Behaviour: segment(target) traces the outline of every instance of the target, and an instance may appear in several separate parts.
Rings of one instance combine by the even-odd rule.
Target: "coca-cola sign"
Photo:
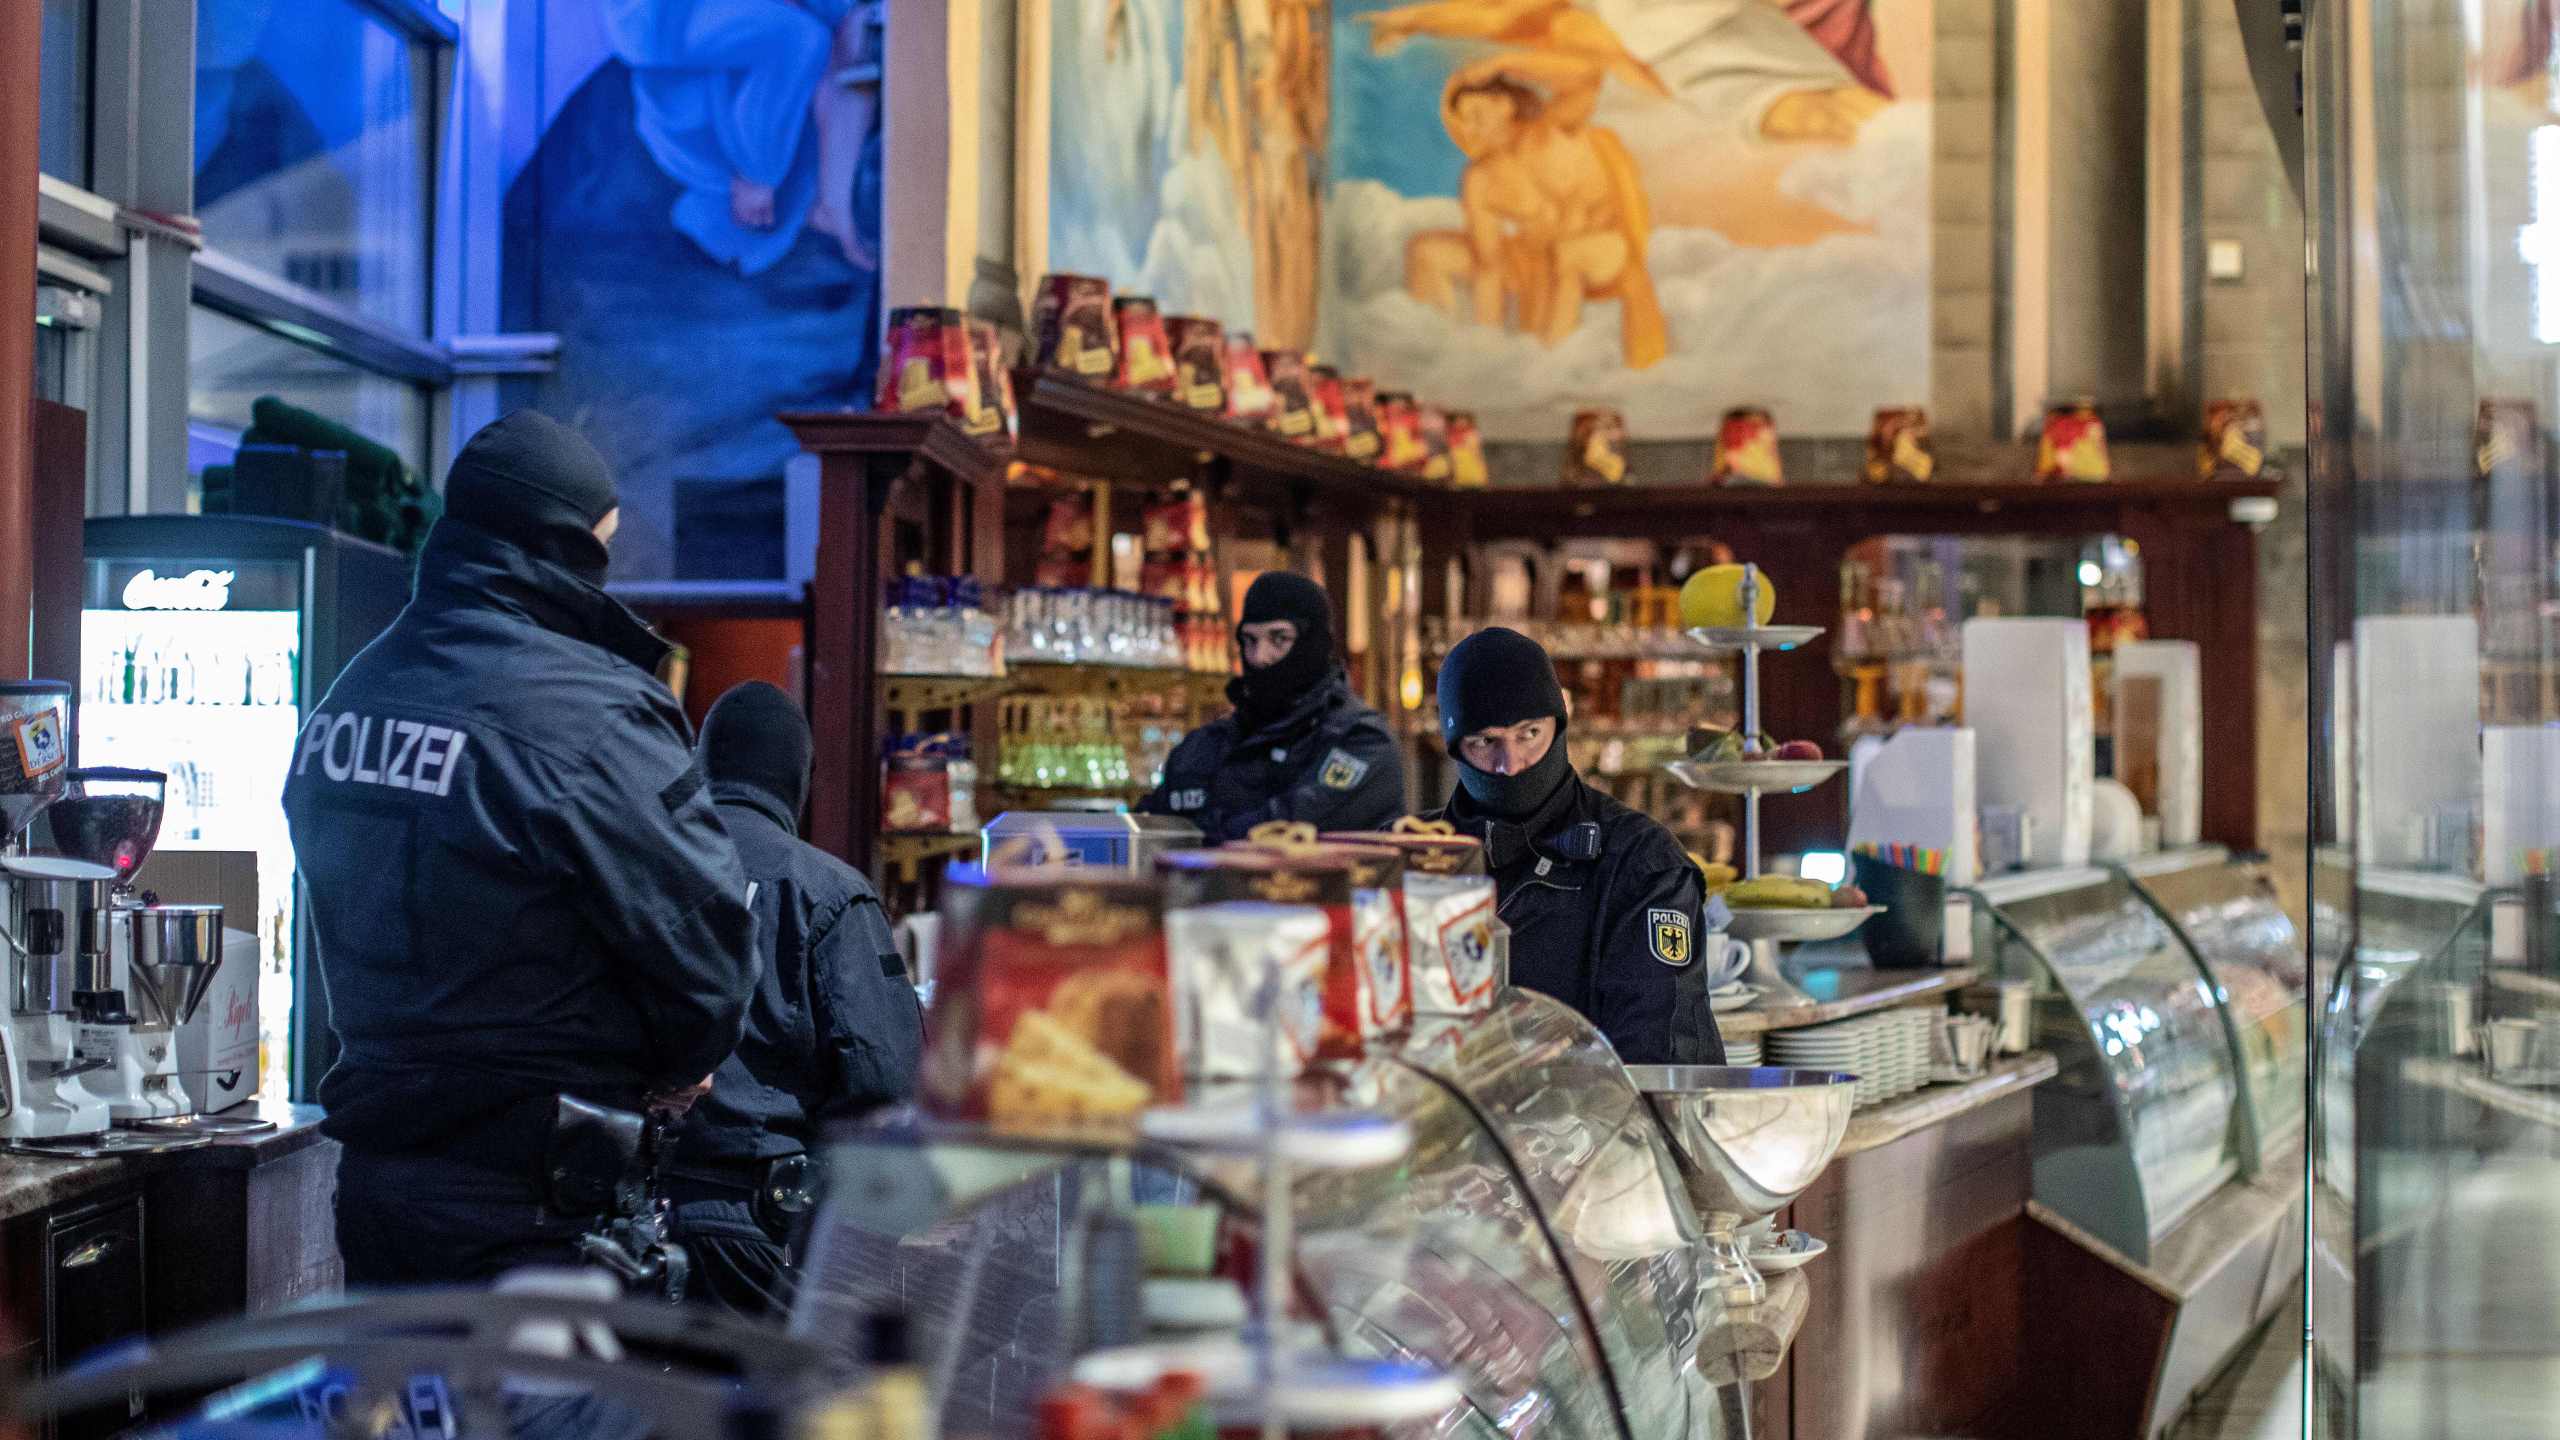
[[[234,570],[195,569],[182,575],[163,576],[148,568],[136,572],[126,583],[120,595],[125,608],[132,610],[183,611],[218,611],[229,607]]]

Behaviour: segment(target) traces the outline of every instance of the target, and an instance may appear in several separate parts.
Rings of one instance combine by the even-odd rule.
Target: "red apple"
[[[1783,761],[1819,761],[1825,758],[1819,743],[1808,740],[1792,740],[1778,747],[1774,758]]]

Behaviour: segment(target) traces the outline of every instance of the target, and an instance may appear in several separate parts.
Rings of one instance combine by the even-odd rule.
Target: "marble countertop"
[[[2543,1086],[2519,1085],[2484,1074],[2476,1061],[2460,1062],[2437,1059],[2411,1059],[2402,1066],[2405,1077],[2416,1083],[2460,1094],[2507,1115],[2560,1130],[2560,1092]]]
[[[319,1108],[264,1098],[224,1113],[226,1118],[251,1115],[277,1122],[276,1130],[249,1135],[220,1137],[207,1146],[157,1155],[78,1160],[0,1153],[0,1220],[50,1207],[155,1170],[203,1167],[245,1170],[280,1159],[322,1142]]]
[[[1973,983],[1978,978],[1976,970],[1967,967],[1880,970],[1859,966],[1809,968],[1792,977],[1803,997],[1765,997],[1746,1008],[1715,1015],[1719,1033],[1727,1037],[1746,1036],[1822,1023],[1950,993]]]
[[[1894,1101],[1855,1112],[1836,1155],[1844,1156],[1889,1144],[1919,1130],[1942,1123],[2008,1095],[2024,1091],[2054,1077],[2059,1071],[2058,1061],[2046,1052],[2030,1051],[2020,1055],[1995,1059],[1978,1079],[1952,1084],[1933,1084]]]

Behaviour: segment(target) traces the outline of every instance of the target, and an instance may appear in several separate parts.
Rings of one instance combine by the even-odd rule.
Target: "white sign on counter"
[[[2441,855],[2440,824],[2467,827],[2461,812],[2479,807],[2482,794],[2479,633],[2472,616],[2372,616],[2355,621],[2353,648],[2357,840],[2358,857],[2363,864],[2406,869],[2434,868],[2439,861],[2468,871],[2468,856]]]
[[[1980,805],[2019,807],[2032,821],[2037,868],[2086,865],[2089,859],[2094,782],[2094,745],[2089,638],[2085,621],[2059,618],[2004,617],[1968,619],[1961,630],[1965,717],[1977,737],[1977,795]]]
[[[1849,836],[1852,851],[1903,845],[1945,853],[1943,874],[1949,886],[1971,886],[1979,875],[1976,842],[1976,734],[1970,727],[1924,728],[1911,727],[1871,744],[1860,741],[1863,759],[1854,769]]]

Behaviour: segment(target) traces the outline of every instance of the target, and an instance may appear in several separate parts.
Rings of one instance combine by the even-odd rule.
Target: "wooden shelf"
[[[1985,528],[1983,521],[1997,518],[2000,528],[2038,528],[2021,522],[2031,516],[2079,520],[2125,509],[2174,510],[2226,521],[2232,500],[2272,498],[2278,482],[2207,482],[2191,479],[2131,479],[2091,484],[1804,485],[1779,487],[1720,487],[1690,484],[1569,489],[1557,486],[1496,488],[1453,495],[1471,518],[1475,539],[1552,538],[1558,535],[1675,535],[1685,530],[1701,532],[1720,517],[1819,518],[1824,524],[1854,523],[1875,533]]]
[[[1449,494],[1404,475],[1295,444],[1267,431],[1139,395],[1108,389],[1057,372],[1018,370],[1014,382],[1022,417],[1019,453],[1023,460],[1077,476],[1159,483],[1220,471],[1229,483],[1267,500],[1329,499],[1357,510],[1372,510],[1394,501]]]
[[[915,453],[965,482],[982,483],[1002,480],[1013,460],[1008,447],[970,437],[948,416],[929,414],[908,415],[853,411],[800,411],[780,413],[776,418],[793,430],[805,449],[876,454]]]
[[[974,854],[983,842],[977,832],[927,833],[882,831],[873,838],[872,853],[878,872],[876,878],[907,885],[916,884],[925,865]]]
[[[884,674],[880,677],[883,707],[892,713],[907,714],[964,707],[1017,689],[1019,682],[1012,677],[937,676]]]
[[[1186,669],[1035,662],[1020,662],[1008,666],[1014,690],[1031,693],[1102,696],[1108,698],[1181,690],[1188,695],[1214,679],[1221,694],[1229,676],[1190,671]]]
[[[1066,801],[1108,801],[1124,804],[1134,804],[1149,792],[1148,787],[1135,786],[1111,789],[1096,789],[1077,787],[1030,787],[999,784],[984,788],[985,792],[1008,803],[997,806],[997,810],[1019,808],[1030,809],[1047,808]]]

